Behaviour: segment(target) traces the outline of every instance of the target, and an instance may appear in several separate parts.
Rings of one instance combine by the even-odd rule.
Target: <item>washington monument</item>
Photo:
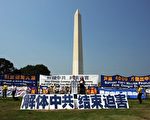
[[[78,9],[77,9],[74,16],[74,33],[73,48],[73,63],[72,74],[75,75],[83,74],[83,52],[82,48],[83,50],[82,45],[82,28],[81,19],[81,15]]]

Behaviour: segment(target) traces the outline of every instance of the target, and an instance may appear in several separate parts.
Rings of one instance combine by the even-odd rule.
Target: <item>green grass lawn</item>
[[[11,98],[4,99],[4,100],[0,98],[0,120],[150,120],[150,99],[143,100],[143,103],[139,105],[137,100],[129,100],[129,104],[130,108],[128,109],[109,109],[91,110],[48,110],[42,111],[24,110],[20,110],[21,101],[21,97],[19,101],[13,101],[13,99]]]

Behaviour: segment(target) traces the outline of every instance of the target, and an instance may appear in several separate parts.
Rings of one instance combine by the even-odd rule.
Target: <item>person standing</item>
[[[3,98],[7,99],[5,98],[7,98],[7,94],[8,86],[7,87],[6,83],[4,83],[2,89],[3,94]]]
[[[73,78],[71,82],[71,88],[70,86],[71,90],[71,94],[73,94],[74,98],[74,105],[76,110],[77,108],[77,101],[78,87],[78,82],[75,76],[73,74]]]
[[[85,82],[83,77],[81,77],[80,80],[80,94],[85,94]]]
[[[137,90],[138,94],[137,98],[138,98],[140,105],[142,102],[142,86],[141,88],[139,84]]]
[[[70,94],[70,88],[71,87],[67,86],[65,88],[65,94]]]
[[[76,76],[73,76],[73,80],[71,82],[71,94],[77,94],[78,92],[78,82],[76,78],[74,77]]]
[[[15,101],[15,96],[17,89],[17,87],[13,85],[12,88],[12,96]]]
[[[26,86],[26,94],[31,94],[31,90],[30,86]]]

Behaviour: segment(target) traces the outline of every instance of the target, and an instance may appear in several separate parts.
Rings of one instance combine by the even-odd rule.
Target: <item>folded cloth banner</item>
[[[84,95],[79,94],[77,95],[77,99],[73,97],[76,95],[70,94],[27,94],[23,96],[22,101],[20,108],[22,110],[46,110],[63,109],[109,109],[114,108],[112,109],[123,108],[129,108],[127,97],[125,94],[107,95],[103,94],[87,95],[86,94]]]
[[[17,87],[16,90],[17,88],[15,95],[15,97],[22,97],[27,93],[29,93],[33,94],[37,93],[37,87],[27,87],[23,86],[25,87]],[[12,87],[8,87],[7,93],[7,97],[12,97]],[[3,96],[2,87],[1,85],[0,87],[0,97],[2,97]],[[30,91],[27,91],[28,88],[30,88]]]
[[[17,87],[17,88],[15,96],[17,97],[21,97],[25,95],[26,93],[26,91],[27,87]],[[7,97],[12,97],[12,87],[8,87],[7,93]],[[3,94],[2,90],[2,86],[0,86],[0,96],[1,98]]]

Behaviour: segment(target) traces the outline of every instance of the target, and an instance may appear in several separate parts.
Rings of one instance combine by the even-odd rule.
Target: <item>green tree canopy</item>
[[[35,75],[39,74],[46,75],[50,75],[50,71],[49,70],[45,65],[41,64],[36,64],[38,65],[33,66],[35,65],[28,65],[20,69],[21,73],[21,74],[28,75]]]
[[[32,75],[40,75],[38,74],[46,75],[50,75],[50,71],[46,66],[42,64],[32,65],[28,65],[20,69],[15,68],[13,64],[13,63],[8,60],[7,60],[4,58],[0,58],[0,74],[17,74]]]
[[[7,60],[4,58],[0,58],[0,74],[11,74],[14,70],[15,69],[13,63],[12,63],[8,60]]]

